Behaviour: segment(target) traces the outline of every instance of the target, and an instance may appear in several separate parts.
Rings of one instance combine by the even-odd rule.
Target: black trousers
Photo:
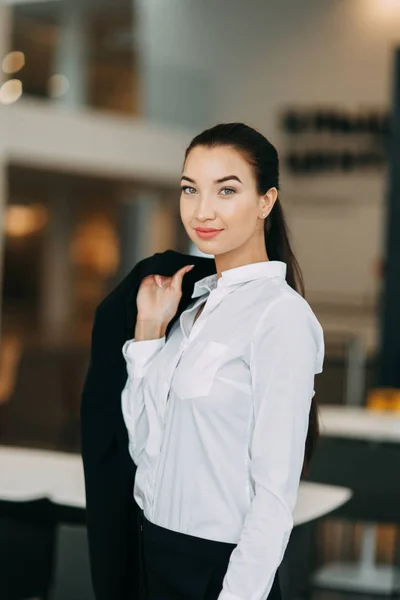
[[[142,511],[138,514],[139,524],[139,556],[141,568],[141,576],[142,600],[217,600],[222,588],[223,579],[227,570],[230,556],[237,544],[228,543],[205,539],[169,530],[154,524],[147,520]],[[281,593],[277,570],[268,600],[281,600]]]

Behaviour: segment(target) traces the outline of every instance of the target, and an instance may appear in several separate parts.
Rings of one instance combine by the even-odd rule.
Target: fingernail
[[[196,265],[189,265],[189,269],[187,270],[190,270]]]

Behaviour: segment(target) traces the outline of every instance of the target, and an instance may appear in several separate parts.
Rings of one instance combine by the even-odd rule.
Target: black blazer
[[[81,443],[86,489],[86,510],[89,548],[92,579],[96,600],[132,600],[139,597],[139,584],[137,555],[137,512],[139,508],[133,497],[133,489],[136,467],[129,454],[127,433],[121,410],[121,393],[125,385],[127,376],[126,366],[122,351],[123,343],[134,336],[137,312],[136,297],[139,286],[143,278],[150,274],[172,275],[185,264],[195,264],[194,268],[183,277],[182,288],[182,297],[176,314],[167,327],[166,335],[190,302],[195,282],[216,272],[215,259],[182,254],[171,249],[140,261],[110,294],[97,307],[93,326],[90,363],[83,390],[81,406]]]

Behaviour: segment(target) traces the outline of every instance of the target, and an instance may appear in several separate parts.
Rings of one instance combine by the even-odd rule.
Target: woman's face
[[[190,238],[199,250],[207,254],[223,254],[243,247],[247,249],[249,254],[255,256],[261,252],[265,253],[265,246],[263,226],[264,219],[260,217],[261,213],[268,215],[276,198],[276,189],[272,188],[263,197],[257,193],[255,177],[250,166],[237,150],[226,146],[219,146],[212,148],[198,146],[191,150],[186,160],[181,182],[180,213],[183,224]],[[221,230],[218,234],[207,238],[202,238],[195,228],[212,228]]]

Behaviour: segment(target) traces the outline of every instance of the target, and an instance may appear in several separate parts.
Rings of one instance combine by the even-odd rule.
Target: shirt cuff
[[[135,339],[128,340],[123,344],[122,352],[127,364],[128,375],[133,378],[143,378],[149,365],[165,344],[166,340],[166,336],[163,337],[150,340],[145,340],[135,341]]]

